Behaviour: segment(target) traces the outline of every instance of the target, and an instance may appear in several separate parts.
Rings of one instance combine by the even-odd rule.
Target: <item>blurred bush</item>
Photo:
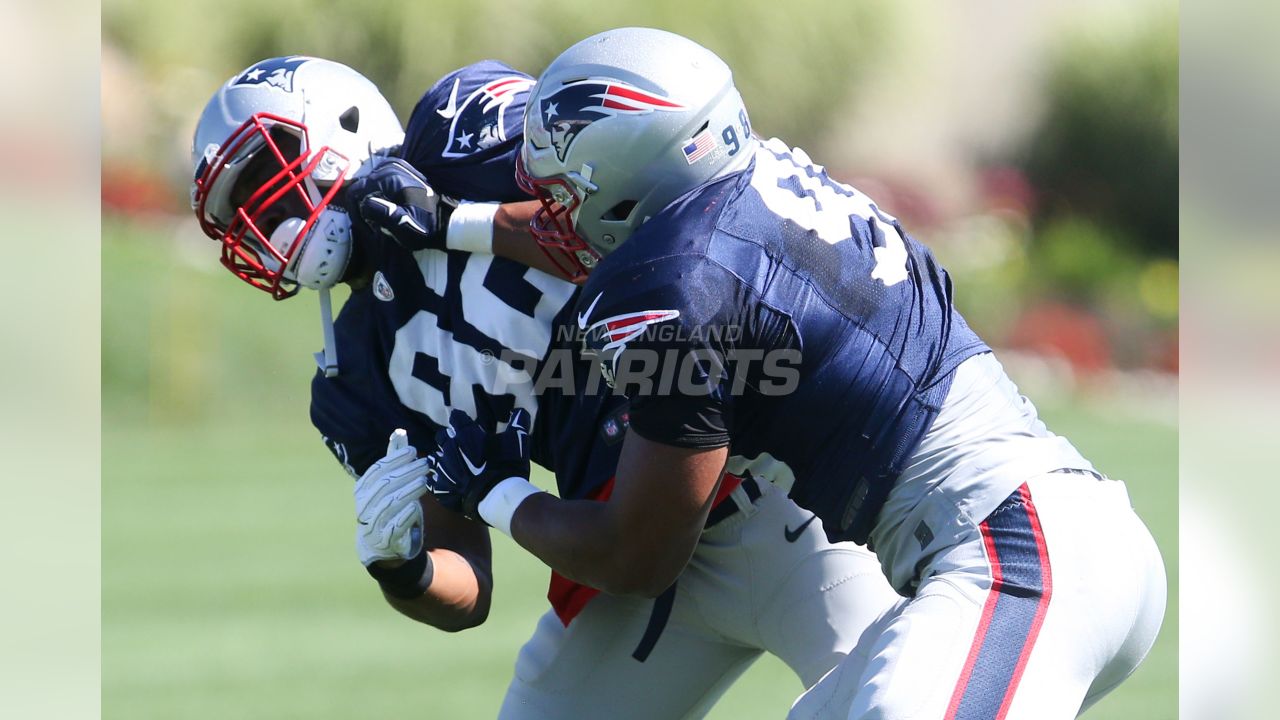
[[[1154,16],[1147,15],[1135,26],[1094,24],[1066,36],[1047,78],[1047,106],[1041,123],[1022,150],[1019,163],[1041,196],[1036,219],[1044,227],[1067,215],[1085,216],[1107,229],[1111,240],[1142,253],[1176,258],[1178,245],[1178,36],[1176,11],[1170,10]]]
[[[1178,34],[1176,8],[1161,6],[1158,13],[1100,15],[1064,34],[1048,60],[1042,118],[1005,164],[989,168],[984,179],[987,224],[981,226],[988,239],[978,242],[975,232],[963,231],[940,253],[965,290],[957,301],[974,326],[992,342],[1066,358],[1077,371],[1094,372],[1113,366],[1177,370],[1178,275]],[[979,253],[980,261],[967,260],[973,249],[992,245],[991,236],[999,239],[997,253]]]

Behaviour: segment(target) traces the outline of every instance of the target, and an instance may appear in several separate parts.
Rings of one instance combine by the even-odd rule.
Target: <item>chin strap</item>
[[[314,356],[319,367],[324,373],[325,377],[334,377],[338,375],[338,365],[336,353],[336,343],[332,315],[332,309],[329,288],[323,288],[319,290],[320,307],[324,346],[322,352],[317,352]]]

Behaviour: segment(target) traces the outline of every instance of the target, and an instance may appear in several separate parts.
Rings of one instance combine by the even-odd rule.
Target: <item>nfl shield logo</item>
[[[624,438],[629,425],[629,408],[625,406],[614,412],[601,424],[600,431],[601,440],[607,445],[615,445]]]
[[[381,271],[375,273],[373,284],[373,293],[376,298],[385,302],[389,302],[393,300],[395,296],[392,288]]]

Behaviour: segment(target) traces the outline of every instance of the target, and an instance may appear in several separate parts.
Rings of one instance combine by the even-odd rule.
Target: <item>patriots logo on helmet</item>
[[[436,111],[441,117],[451,120],[448,138],[441,156],[447,158],[465,157],[498,144],[507,140],[505,120],[505,113],[521,93],[525,93],[536,83],[533,79],[522,76],[510,76],[497,79],[487,83],[473,92],[459,105],[457,96],[461,80],[456,78],[447,104]]]
[[[655,111],[681,111],[687,108],[668,99],[616,80],[602,79],[585,79],[566,84],[554,93],[541,99],[538,110],[543,130],[549,135],[559,160],[563,162],[570,146],[581,131],[596,120],[617,115],[632,115],[645,114]]]
[[[299,67],[314,58],[304,56],[289,56],[265,60],[256,64],[231,80],[230,85],[268,85],[276,87],[288,92],[293,92],[293,77]]]

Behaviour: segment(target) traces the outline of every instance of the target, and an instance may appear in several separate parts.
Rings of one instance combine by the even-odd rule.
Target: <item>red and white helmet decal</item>
[[[617,80],[592,78],[568,83],[555,92],[540,99],[537,110],[541,125],[556,150],[558,159],[563,162],[575,138],[586,127],[597,120],[618,115],[646,114],[655,111],[684,111],[686,106]]]

